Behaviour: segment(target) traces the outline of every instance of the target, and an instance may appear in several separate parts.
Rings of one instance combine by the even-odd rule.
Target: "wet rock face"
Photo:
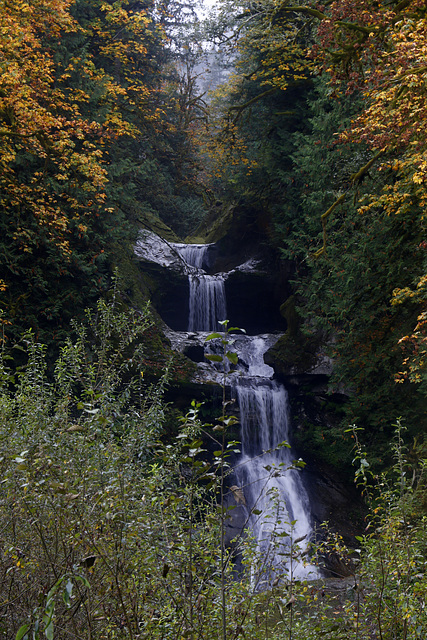
[[[265,332],[284,331],[286,327],[286,322],[279,312],[280,302],[277,295],[275,280],[265,273],[234,270],[228,277],[225,284],[228,317],[232,325],[244,328],[249,335],[254,335]]]
[[[149,291],[151,302],[165,323],[177,331],[185,331],[188,326],[188,304],[182,302],[188,301],[189,293],[189,289],[188,276],[151,262],[140,261],[140,268]]]
[[[286,321],[280,313],[280,306],[284,292],[280,277],[269,262],[269,258],[259,253],[253,253],[247,248],[245,252],[237,253],[238,264],[232,263],[230,257],[225,257],[215,244],[206,245],[207,249],[201,269],[209,275],[218,274],[224,279],[227,304],[227,316],[231,325],[241,327],[250,335],[268,332],[283,332],[286,328]],[[189,286],[188,277],[198,271],[186,263],[182,249],[189,245],[167,242],[152,232],[142,231],[135,245],[135,256],[146,279],[154,307],[169,327],[175,331],[186,331],[188,327],[189,307],[184,301],[189,300]]]
[[[187,272],[185,263],[176,249],[174,244],[149,231],[141,230],[134,247],[134,252],[137,259],[144,263],[148,263],[155,264],[181,274],[186,274]]]
[[[149,231],[141,231],[134,247],[134,252],[150,294],[151,302],[163,320],[170,326],[179,331],[187,330],[188,318],[188,305],[182,302],[188,300],[189,285],[187,272],[188,268],[173,243],[169,242]]]

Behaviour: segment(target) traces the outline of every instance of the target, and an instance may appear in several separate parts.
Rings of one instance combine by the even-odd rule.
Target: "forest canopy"
[[[426,11],[425,2],[324,2],[266,2],[258,3],[220,3],[219,17],[227,26],[225,39],[234,46],[235,72],[216,95],[222,125],[212,142],[212,157],[223,189],[248,199],[259,199],[270,212],[276,241],[296,268],[294,282],[297,308],[303,323],[298,347],[305,348],[319,329],[332,339],[331,350],[335,364],[335,389],[350,384],[355,388],[353,419],[378,424],[378,420],[389,422],[408,403],[417,405],[412,418],[415,430],[426,420],[415,386],[425,394],[426,315],[425,172],[427,150],[424,123],[426,116]]]

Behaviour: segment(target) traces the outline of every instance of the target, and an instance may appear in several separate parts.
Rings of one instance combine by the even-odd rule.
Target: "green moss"
[[[182,354],[171,349],[169,342],[165,337],[162,330],[162,320],[154,322],[152,326],[147,330],[144,336],[144,378],[149,382],[155,382],[162,377],[168,367],[169,371],[169,385],[175,387],[185,386],[190,383],[197,367],[192,361]]]
[[[169,364],[170,369],[170,384],[174,386],[185,385],[189,383],[196,369],[196,365],[184,355],[172,350],[162,330],[163,322],[155,309],[151,305],[150,312],[154,323],[144,334],[144,378],[149,382],[154,382],[160,378]],[[122,251],[116,265],[118,270],[120,288],[122,292],[124,305],[129,305],[137,309],[142,309],[150,300],[154,290],[158,285],[156,281],[140,269],[139,264],[135,258],[131,246],[128,251]]]
[[[142,228],[149,230],[155,233],[161,237],[171,242],[180,242],[180,239],[171,228],[167,225],[156,215],[152,212],[145,211],[139,213],[137,217],[137,221],[141,224]]]
[[[286,319],[287,323],[287,334],[291,336],[296,337],[298,333],[301,324],[301,320],[298,314],[296,309],[296,305],[295,296],[291,295],[280,307],[280,312],[282,316]]]
[[[193,243],[213,243],[224,237],[229,231],[233,221],[234,207],[224,207],[216,206],[211,208],[208,214],[192,235],[186,238],[186,242]]]
[[[140,271],[131,246],[122,252],[116,251],[117,260],[115,265],[118,271],[121,291],[126,294],[133,306],[137,308],[141,308],[149,301],[150,297],[149,288],[144,275]]]

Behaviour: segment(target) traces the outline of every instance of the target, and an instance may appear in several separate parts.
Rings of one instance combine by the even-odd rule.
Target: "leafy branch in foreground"
[[[54,380],[46,376],[45,348],[28,332],[19,348],[26,361],[13,378],[6,355],[3,351],[0,397],[0,469],[2,480],[0,503],[1,554],[0,559],[0,634],[7,638],[44,637],[64,640],[70,636],[92,640],[103,638],[175,640],[180,637],[207,640],[214,638],[264,637],[264,631],[257,628],[257,594],[253,591],[249,570],[236,577],[230,551],[221,544],[221,528],[226,516],[223,505],[218,503],[221,466],[225,469],[227,452],[220,452],[211,464],[205,460],[198,406],[194,403],[182,422],[180,434],[173,443],[163,444],[160,439],[166,415],[162,395],[165,380],[147,388],[143,377],[144,333],[151,322],[145,309],[142,313],[124,308],[117,293],[108,302],[100,301],[96,312],[88,313],[86,325],[76,325],[75,339],[67,341],[56,364]],[[250,539],[242,542],[249,552],[253,546]],[[224,599],[228,616],[223,616]],[[57,597],[64,586],[64,598]]]
[[[400,419],[396,421],[394,438],[391,446],[395,462],[389,472],[378,476],[371,471],[369,463],[360,443],[356,426],[351,427],[355,441],[356,454],[354,461],[358,466],[354,480],[362,487],[370,508],[365,535],[356,537],[360,545],[360,564],[356,586],[360,594],[359,605],[356,611],[349,611],[354,618],[355,638],[364,638],[368,633],[384,640],[398,637],[405,640],[422,638],[427,624],[425,601],[427,594],[427,564],[426,559],[427,537],[427,519],[424,508],[420,508],[425,497],[426,459],[421,457],[415,465],[410,460],[409,452],[403,441],[404,428]],[[423,450],[415,444],[412,454],[423,455]]]
[[[359,538],[361,562],[357,569],[357,611],[349,598],[340,608],[340,618],[336,616],[334,600],[318,595],[328,586],[325,581],[287,585],[275,584],[260,594],[253,579],[262,563],[249,534],[238,543],[244,558],[242,573],[235,572],[231,549],[221,544],[223,523],[228,515],[219,501],[222,472],[227,475],[230,449],[221,444],[209,463],[202,434],[210,428],[200,423],[196,402],[183,419],[178,439],[166,444],[160,442],[165,413],[161,385],[150,388],[142,386],[138,345],[143,353],[144,330],[149,320],[146,314],[125,310],[114,296],[110,302],[100,304],[87,329],[80,328],[75,340],[64,346],[53,381],[46,378],[45,350],[29,333],[22,345],[28,359],[13,380],[3,351],[0,397],[0,469],[2,480],[0,502],[1,549],[0,560],[0,635],[9,638],[53,638],[175,640],[182,637],[197,640],[283,638],[313,640],[318,637],[359,640],[375,633],[384,640],[421,638],[426,624],[424,605],[426,595],[426,518],[418,512],[425,493],[425,461],[421,448],[415,473],[402,446],[401,431],[396,431],[394,480],[379,478],[379,492],[373,492],[370,529]],[[356,454],[365,475],[368,468],[367,456]],[[228,417],[217,422],[215,433],[223,434]]]

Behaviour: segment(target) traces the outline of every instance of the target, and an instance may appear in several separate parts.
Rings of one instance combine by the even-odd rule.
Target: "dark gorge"
[[[287,375],[282,375],[274,354],[274,347],[288,331],[286,318],[280,313],[280,302],[290,289],[285,269],[274,270],[278,263],[271,248],[268,252],[255,244],[238,256],[239,264],[222,250],[221,243],[193,244],[170,242],[148,231],[141,231],[135,246],[135,254],[143,273],[147,274],[153,294],[152,301],[165,324],[164,331],[172,347],[196,363],[197,368],[187,390],[181,388],[184,397],[207,398],[220,411],[220,386],[225,383],[227,400],[234,400],[230,411],[237,416],[239,424],[231,432],[238,438],[241,453],[233,457],[234,470],[227,477],[227,502],[232,507],[226,526],[228,543],[250,531],[256,538],[260,552],[265,556],[268,568],[262,578],[264,585],[289,574],[289,545],[295,539],[302,550],[311,542],[319,541],[324,535],[319,525],[328,520],[332,529],[340,530],[351,544],[358,529],[358,507],[349,516],[349,505],[355,506],[350,483],[340,480],[338,475],[316,463],[316,452],[294,449],[301,414],[311,411],[325,394],[331,365],[319,352],[306,371],[290,367]],[[222,363],[208,362],[206,355],[223,353],[220,338],[205,340],[212,332],[220,334],[226,329],[220,322],[226,319],[231,327],[241,327],[246,333],[235,331],[227,337],[229,350],[236,354],[236,361],[226,363],[226,376],[224,380]],[[323,569],[313,566],[307,558],[305,562],[294,561],[291,571],[294,576],[314,578],[322,571],[332,568],[331,559],[321,562]],[[346,572],[346,567],[334,566],[333,573]],[[309,460],[308,467],[303,468],[300,455]],[[241,500],[235,501],[235,489],[241,491]],[[216,271],[226,265],[228,271]]]

